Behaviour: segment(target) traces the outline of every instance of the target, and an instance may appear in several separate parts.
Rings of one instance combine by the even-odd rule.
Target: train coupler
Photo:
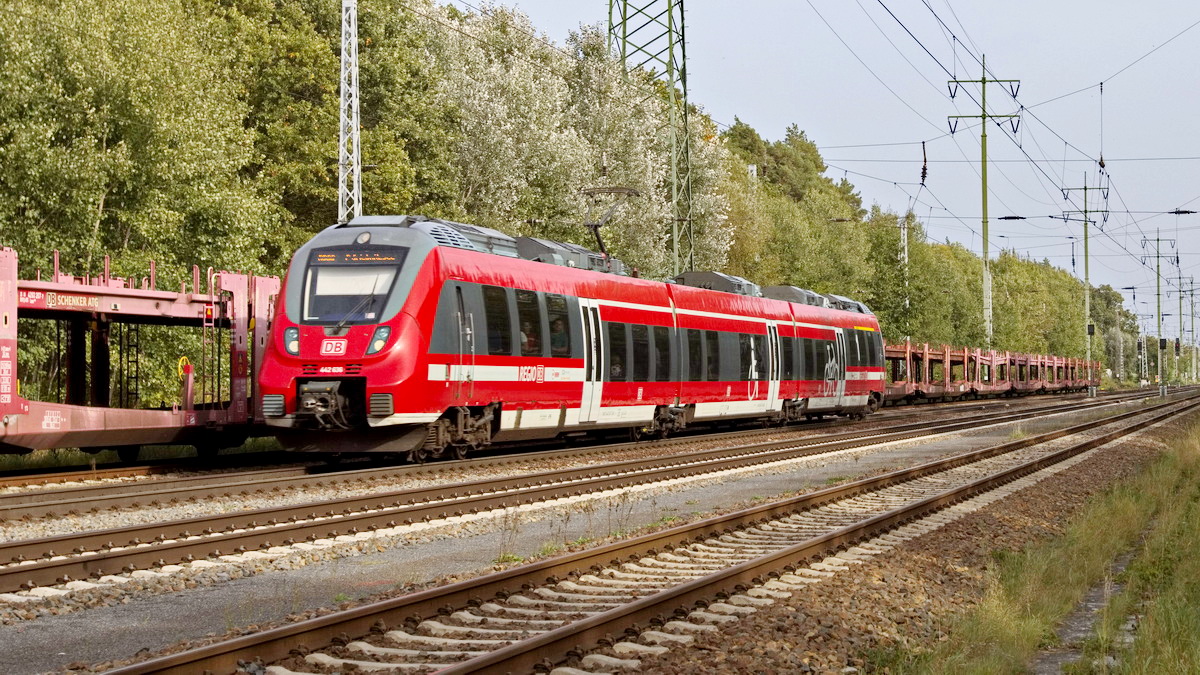
[[[350,429],[351,425],[348,421],[348,399],[338,392],[341,382],[335,381],[309,382],[299,385],[298,415],[311,418],[316,421],[319,427],[325,429]]]

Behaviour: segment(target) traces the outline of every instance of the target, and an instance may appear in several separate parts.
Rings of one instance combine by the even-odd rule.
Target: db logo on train
[[[347,341],[343,339],[327,339],[322,342],[320,353],[323,356],[345,356],[347,348]]]

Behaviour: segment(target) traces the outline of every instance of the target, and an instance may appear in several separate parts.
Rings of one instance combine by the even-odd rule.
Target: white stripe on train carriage
[[[650,423],[653,419],[656,407],[653,403],[648,405],[622,406],[600,406],[596,421],[601,423],[618,422]]]
[[[695,415],[696,419],[721,417],[733,415],[742,415],[768,412],[768,403],[766,399],[748,401],[725,401],[697,403],[695,407]]]
[[[465,380],[473,373],[472,379],[477,382],[532,382],[543,383],[584,382],[584,368],[565,367],[541,364],[525,366],[469,365],[447,364],[428,364],[428,381],[456,381]],[[540,367],[542,374],[537,373]]]
[[[501,429],[505,430],[522,429],[551,428],[557,427],[563,416],[563,411],[559,408],[541,409],[503,410],[501,416]],[[575,420],[578,421],[578,408],[575,408]]]
[[[846,372],[846,380],[884,380],[884,373],[881,371],[860,371],[856,372]]]
[[[370,427],[379,427],[396,425],[401,424],[418,424],[429,423],[437,420],[441,415],[438,413],[396,413],[389,416],[381,418],[374,418],[368,417],[368,423]]]

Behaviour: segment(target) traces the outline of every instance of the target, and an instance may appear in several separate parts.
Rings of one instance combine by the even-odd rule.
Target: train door
[[[767,407],[769,411],[778,410],[780,405],[781,356],[780,341],[776,322],[768,322],[767,329],[767,340],[766,349],[768,386],[767,399]]]
[[[455,298],[459,332],[459,337],[457,365],[453,376],[456,398],[473,398],[474,394],[475,344],[475,330],[473,313],[467,311],[464,299],[462,286],[458,285],[455,289]]]
[[[836,392],[834,400],[834,405],[839,407],[845,404],[846,392],[846,379],[847,375],[846,364],[846,337],[844,331],[839,329],[836,333],[836,342],[832,361],[827,366],[827,370],[832,371],[828,374],[836,379]]]
[[[579,302],[582,316],[584,355],[584,372],[579,422],[595,422],[599,417],[605,368],[602,348],[601,325],[597,303],[592,299],[580,298]]]

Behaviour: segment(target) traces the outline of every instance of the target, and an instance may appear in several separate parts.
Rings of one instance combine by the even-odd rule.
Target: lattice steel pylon
[[[357,0],[342,0],[339,133],[338,182],[338,223],[344,223],[362,214],[361,193],[361,163],[358,68]]]
[[[690,135],[689,131],[683,0],[609,0],[609,51],[619,57],[626,71],[641,68],[649,71],[666,85],[670,110],[669,129],[672,159],[671,186],[673,207],[672,240],[673,275],[694,268],[695,247],[692,214],[692,175]]]

